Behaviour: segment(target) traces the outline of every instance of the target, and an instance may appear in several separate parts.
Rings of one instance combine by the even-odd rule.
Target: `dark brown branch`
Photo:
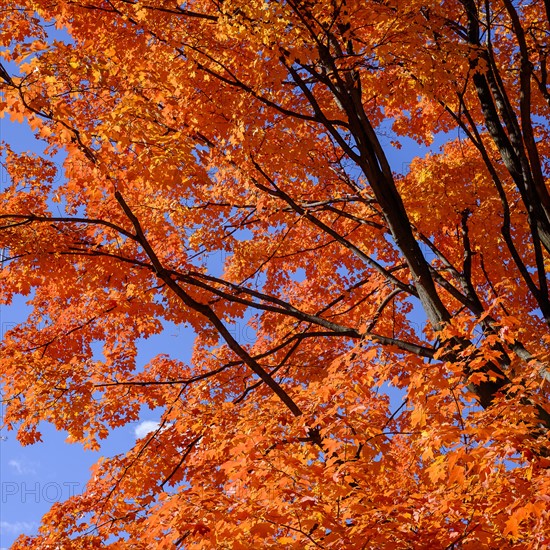
[[[209,306],[196,301],[173,279],[169,271],[165,269],[146,238],[140,223],[120,193],[116,191],[115,196],[126,215],[132,223],[136,232],[136,237],[151,261],[157,275],[181,300],[185,305],[204,316],[216,329],[232,351],[243,360],[248,367],[265,382],[268,387],[276,394],[295,416],[300,416],[302,412],[293,400],[283,389],[246,351],[235,339],[216,314]]]
[[[351,242],[343,238],[340,234],[317,218],[310,212],[303,208],[297,203],[287,194],[279,188],[275,182],[253,158],[252,160],[253,164],[260,173],[272,187],[272,189],[254,180],[255,185],[263,191],[271,195],[279,198],[291,206],[294,211],[303,216],[316,226],[347,248],[368,265],[380,273],[392,284],[404,291],[415,296],[419,296],[413,287],[404,283],[395,277],[377,262],[363,252]]]
[[[184,453],[182,454],[181,458],[173,469],[171,473],[161,482],[160,487],[163,488],[173,478],[176,473],[181,467],[193,449],[200,441],[203,437],[203,433],[194,439],[188,444],[186,449]]]

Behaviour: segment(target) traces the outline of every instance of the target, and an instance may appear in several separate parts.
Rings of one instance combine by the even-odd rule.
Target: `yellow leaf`
[[[414,426],[421,427],[425,426],[426,422],[426,415],[425,411],[421,406],[417,406],[413,411],[411,415],[411,425]]]

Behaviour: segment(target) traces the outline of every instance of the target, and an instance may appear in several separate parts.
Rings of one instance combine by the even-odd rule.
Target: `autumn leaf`
[[[42,421],[66,433],[69,440],[95,451],[113,430],[139,420],[148,409],[160,412],[159,427],[118,455],[99,460],[83,493],[50,507],[36,536],[21,537],[12,548],[321,548],[337,550],[363,548],[540,548],[550,537],[548,516],[549,342],[550,195],[550,103],[547,83],[548,13],[544,2],[398,2],[360,1],[272,2],[243,0],[136,3],[5,1],[0,17],[0,116],[22,125],[42,143],[23,153],[8,131],[0,147],[4,179],[0,193],[0,304],[8,306],[26,295],[28,316],[3,334],[0,356],[5,428],[15,430],[21,444],[40,444]],[[145,362],[139,350],[146,339],[160,342],[157,356]],[[192,344],[169,346],[160,338],[173,331],[188,335]]]

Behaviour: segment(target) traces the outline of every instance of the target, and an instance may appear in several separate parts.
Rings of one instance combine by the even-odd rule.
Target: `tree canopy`
[[[15,121],[26,122],[47,145],[46,154],[19,153],[3,141],[1,154],[9,180],[0,193],[0,244],[5,256],[0,276],[0,299],[8,305],[15,295],[26,295],[32,310],[27,320],[4,335],[0,361],[6,424],[25,445],[40,441],[39,422],[48,421],[91,450],[113,429],[138,419],[143,407],[163,410],[159,427],[122,455],[101,460],[95,467],[85,491],[51,507],[36,537],[21,537],[12,548],[149,548],[221,549],[546,548],[550,543],[549,352],[550,176],[550,3],[546,0],[188,0],[2,0],[1,21],[0,111]],[[168,322],[189,327],[197,334],[189,364],[165,350],[145,365],[136,361],[138,340],[161,332]],[[397,164],[395,150],[404,146],[415,159],[406,167]],[[66,154],[60,175],[50,155]],[[232,328],[247,325],[248,339]]]

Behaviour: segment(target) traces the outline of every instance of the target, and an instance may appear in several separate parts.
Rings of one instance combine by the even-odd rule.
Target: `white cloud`
[[[9,533],[12,535],[27,534],[31,534],[37,530],[38,524],[35,522],[18,521],[16,522],[0,521],[0,530],[5,533]]]
[[[35,463],[31,463],[25,460],[21,460],[11,459],[7,464],[19,475],[29,475],[36,474]]]
[[[134,431],[137,438],[141,438],[152,432],[157,430],[160,425],[159,422],[147,420],[142,422],[137,425]]]

